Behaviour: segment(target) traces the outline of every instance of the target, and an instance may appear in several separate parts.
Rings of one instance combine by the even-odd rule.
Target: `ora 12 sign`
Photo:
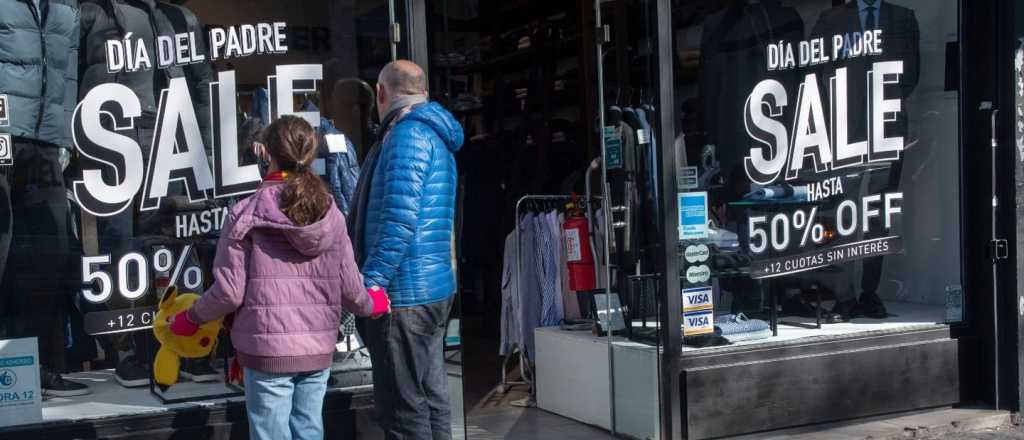
[[[72,183],[75,196],[83,210],[99,217],[116,215],[129,208],[138,194],[140,211],[157,210],[168,193],[171,182],[183,182],[190,202],[243,195],[255,190],[261,179],[257,165],[240,165],[236,116],[236,83],[234,71],[218,72],[217,81],[210,84],[213,164],[209,164],[195,109],[185,78],[173,78],[161,93],[149,157],[145,158],[137,139],[131,136],[137,118],[142,116],[140,100],[130,88],[116,83],[102,84],[91,89],[77,106],[73,115],[73,139],[78,152],[90,160],[84,162],[81,179]],[[316,85],[323,77],[322,64],[278,65],[275,74],[268,77],[272,115],[278,117],[291,114],[304,118],[314,127],[319,127],[320,113],[296,111],[292,97],[297,92],[316,92]],[[113,176],[112,181],[103,176]]]

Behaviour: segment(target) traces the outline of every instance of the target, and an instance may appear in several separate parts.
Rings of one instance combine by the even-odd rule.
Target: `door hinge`
[[[391,43],[393,44],[397,44],[401,43],[401,23],[391,23],[390,31]]]
[[[996,261],[1004,260],[1008,259],[1009,254],[1008,241],[1005,239],[992,239],[989,244],[989,256],[991,260]]]
[[[596,36],[598,45],[602,45],[607,44],[611,42],[611,30],[609,25],[605,24],[597,28]]]

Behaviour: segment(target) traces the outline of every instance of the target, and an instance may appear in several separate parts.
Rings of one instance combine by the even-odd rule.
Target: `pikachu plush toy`
[[[153,329],[156,339],[162,344],[153,363],[155,383],[164,390],[177,382],[182,358],[201,358],[210,355],[216,346],[219,333],[223,325],[223,319],[212,321],[200,326],[197,332],[191,336],[180,336],[171,332],[169,325],[171,318],[183,311],[189,309],[200,296],[193,293],[179,293],[174,285],[168,287],[160,302],[158,312],[154,320]]]

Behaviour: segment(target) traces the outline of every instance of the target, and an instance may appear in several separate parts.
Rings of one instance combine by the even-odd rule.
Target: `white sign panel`
[[[27,424],[38,423],[42,421],[40,382],[38,356],[38,346],[36,338],[23,338],[25,339],[0,340],[0,427]]]

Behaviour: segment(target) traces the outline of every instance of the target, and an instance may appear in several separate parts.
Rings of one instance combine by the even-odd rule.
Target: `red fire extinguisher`
[[[576,203],[570,211],[569,217],[565,221],[563,227],[563,239],[567,253],[570,289],[574,291],[588,291],[596,288],[596,279],[594,258],[589,243],[589,223],[578,208]]]

